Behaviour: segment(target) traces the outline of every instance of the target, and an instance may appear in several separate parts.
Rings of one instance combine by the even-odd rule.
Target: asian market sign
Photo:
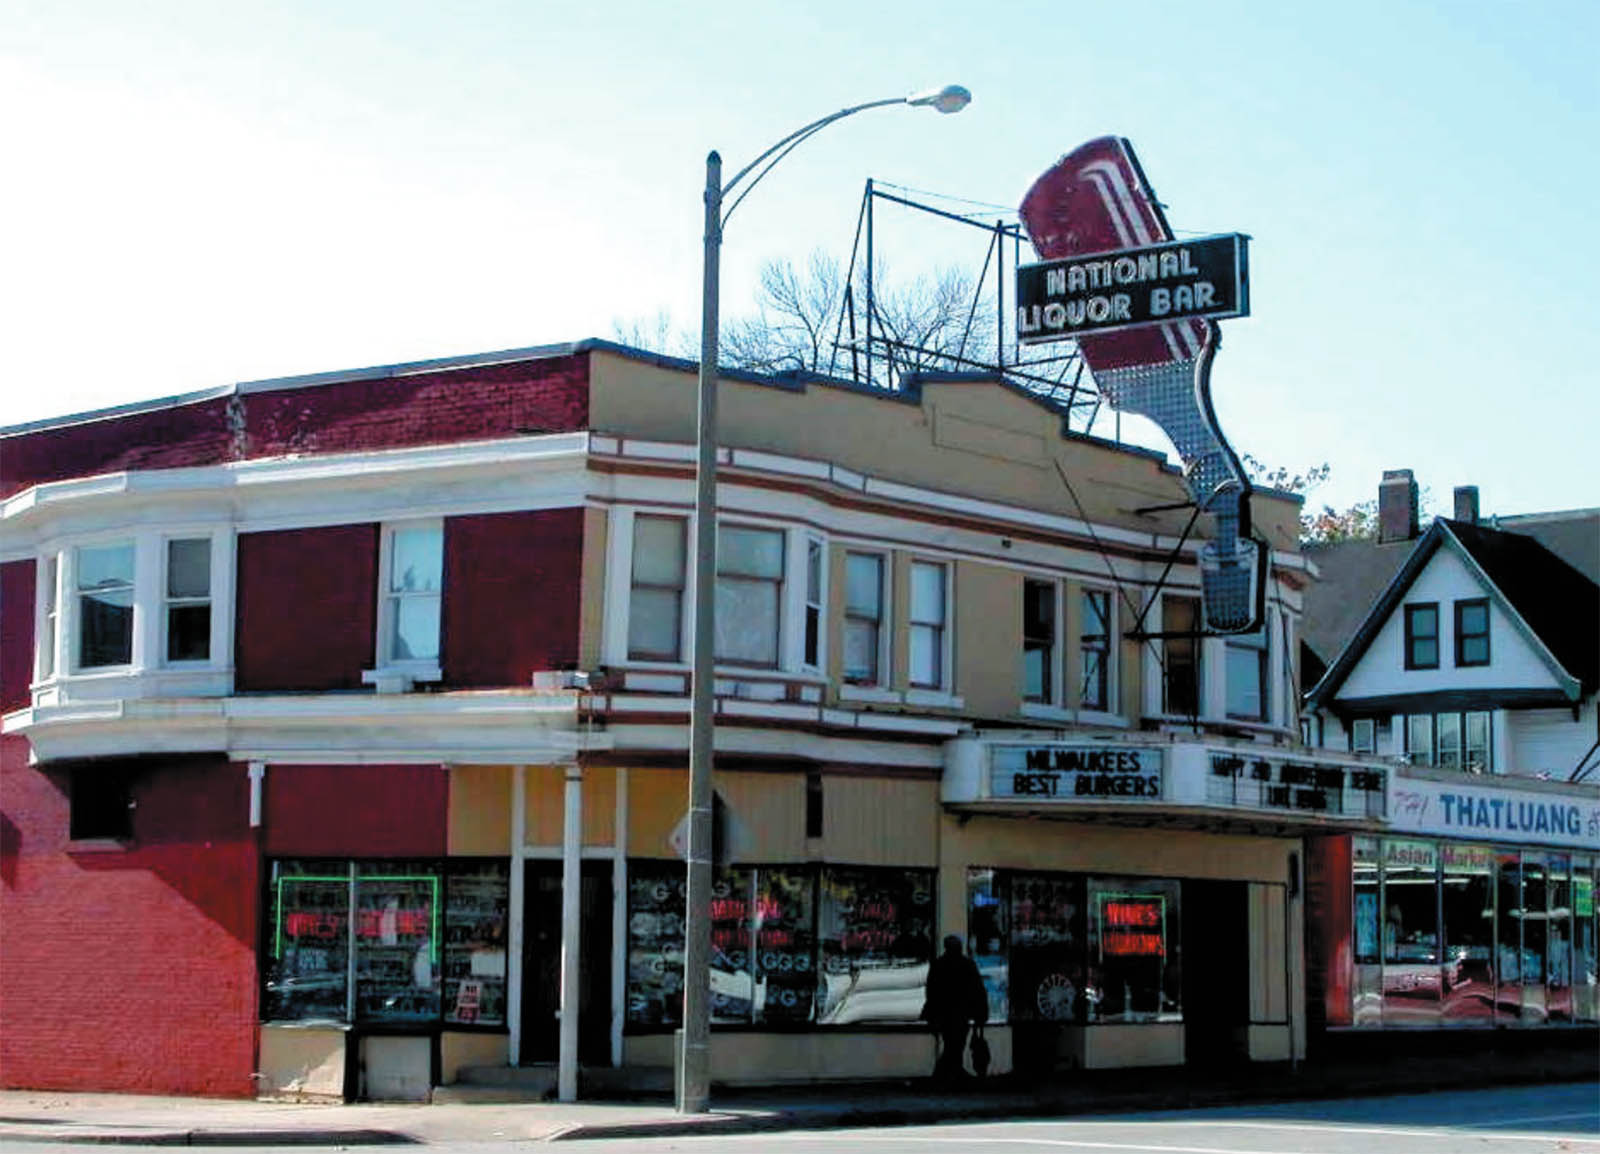
[[[1238,233],[1078,256],[1021,266],[1017,272],[1017,329],[1021,342],[1031,344],[1142,325],[1205,317],[1215,319],[1245,316],[1249,313],[1246,238]]]
[[[1091,745],[1042,744],[1038,745],[997,745],[992,747],[989,771],[989,794],[990,798],[1050,802],[1132,802],[1159,801],[1162,796],[1162,753],[1153,749]]]
[[[1406,778],[1394,782],[1391,826],[1395,830],[1470,840],[1600,849],[1600,803],[1592,794],[1540,793],[1503,788],[1461,785],[1449,782]]]

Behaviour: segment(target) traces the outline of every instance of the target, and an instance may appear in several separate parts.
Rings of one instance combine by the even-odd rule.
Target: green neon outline
[[[437,966],[440,961],[440,942],[439,923],[441,916],[439,895],[443,879],[438,875],[385,875],[356,876],[355,880],[358,886],[363,881],[425,881],[430,883],[432,894],[430,918],[430,962]],[[277,915],[274,930],[274,958],[281,961],[283,932],[283,886],[288,882],[336,883],[348,886],[353,879],[348,874],[341,876],[311,875],[281,875],[276,882]]]

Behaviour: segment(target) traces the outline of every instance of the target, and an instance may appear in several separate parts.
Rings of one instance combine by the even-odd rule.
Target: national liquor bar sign
[[[1223,318],[1245,316],[1249,313],[1246,236],[1228,234],[1024,265],[1017,270],[1017,332],[1024,344],[1043,343],[1085,334],[1192,318]]]

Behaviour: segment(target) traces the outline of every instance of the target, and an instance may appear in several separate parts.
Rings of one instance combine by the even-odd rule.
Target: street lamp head
[[[939,112],[948,114],[961,111],[971,100],[971,92],[961,85],[947,85],[942,88],[914,93],[906,98],[906,103],[915,106],[930,106],[936,108]]]

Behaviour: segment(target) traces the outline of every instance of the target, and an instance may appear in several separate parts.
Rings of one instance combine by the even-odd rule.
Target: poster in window
[[[812,1019],[816,987],[813,876],[809,870],[764,869],[757,871],[753,896],[754,906],[755,948],[752,959],[756,996],[756,1020],[769,1023],[804,1023]]]
[[[509,896],[509,870],[506,861],[462,861],[453,863],[447,885],[443,987],[444,1018],[447,1023],[487,1026],[506,1025],[507,939]]]
[[[363,867],[356,885],[355,933],[356,949],[356,1013],[358,1021],[380,1023],[437,1021],[441,1008],[441,928],[438,923],[442,880],[437,869],[386,863]]]
[[[820,967],[817,989],[817,1021],[826,1025],[863,1022],[914,1022],[919,1020],[932,944],[933,916],[933,871],[923,870],[861,869],[825,868],[820,879],[819,929]]]
[[[681,1023],[682,1009],[685,890],[684,867],[665,863],[630,862],[627,941],[627,993],[626,1020],[631,1027],[672,1027]]]

